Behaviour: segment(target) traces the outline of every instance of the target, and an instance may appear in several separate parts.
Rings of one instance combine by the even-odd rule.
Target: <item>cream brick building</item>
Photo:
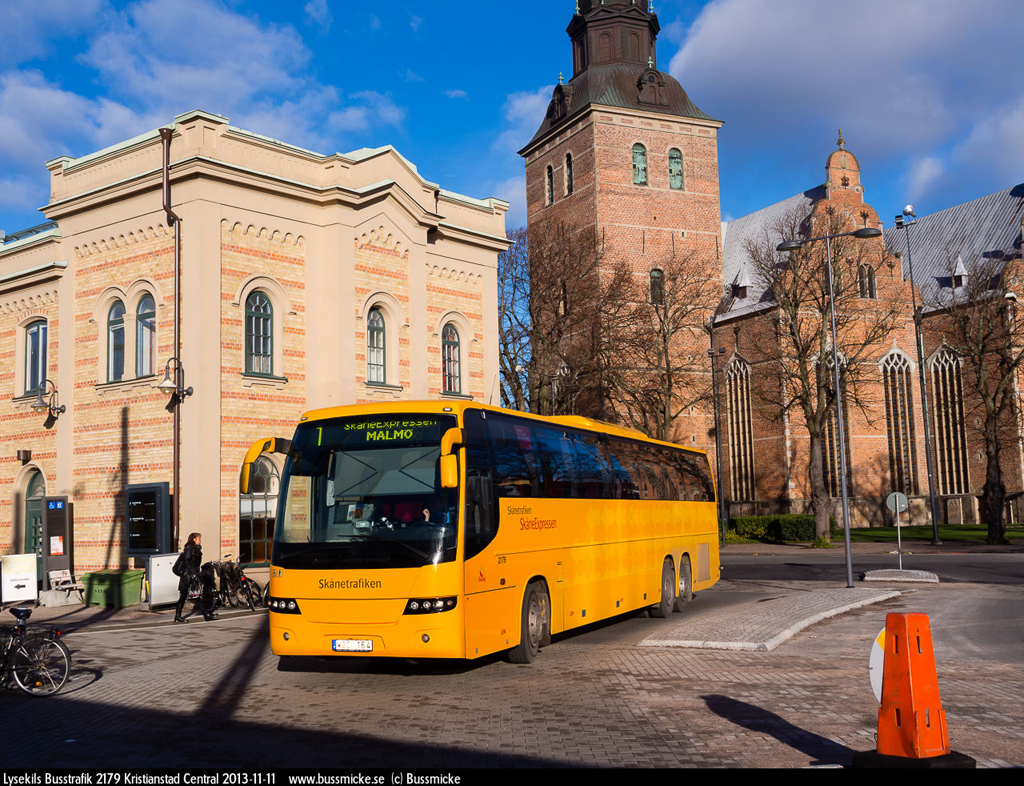
[[[181,362],[194,393],[181,403],[180,532],[202,531],[208,559],[227,551],[259,563],[267,555],[265,510],[272,501],[274,465],[267,463],[269,499],[239,499],[239,471],[247,446],[260,436],[289,435],[306,408],[361,402],[452,397],[498,402],[496,259],[507,244],[504,223],[507,202],[455,195],[426,180],[392,146],[324,156],[234,127],[223,117],[196,110],[175,118],[170,150],[171,208],[181,221]],[[38,549],[40,497],[65,495],[73,505],[75,572],[125,565],[125,490],[132,484],[172,482],[173,428],[166,397],[156,388],[174,351],[174,234],[162,205],[162,142],[157,130],[79,159],[63,157],[50,161],[51,199],[43,211],[50,223],[6,237],[0,252],[0,554]],[[31,407],[44,379],[64,412],[50,418]]]

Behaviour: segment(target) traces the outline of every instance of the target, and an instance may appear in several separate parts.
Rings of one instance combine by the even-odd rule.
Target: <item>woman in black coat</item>
[[[183,623],[187,622],[187,618],[181,615],[188,596],[189,588],[193,577],[199,576],[202,564],[201,534],[194,531],[189,537],[184,548],[182,557],[184,564],[184,569],[179,579],[179,597],[176,608],[174,621]],[[197,603],[202,609],[205,620],[213,619],[213,615],[198,601]]]

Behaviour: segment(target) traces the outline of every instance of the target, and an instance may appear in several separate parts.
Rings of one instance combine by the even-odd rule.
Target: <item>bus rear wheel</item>
[[[524,599],[522,614],[520,643],[508,652],[510,662],[520,664],[532,663],[539,653],[540,647],[549,636],[550,626],[550,603],[547,592],[541,582],[531,582],[527,587]]]
[[[672,610],[676,595],[674,569],[673,571],[672,562],[670,558],[666,558],[663,562],[661,584],[661,593],[659,603],[650,608],[650,616],[658,618],[667,618]]]
[[[682,612],[686,606],[693,598],[690,561],[685,554],[681,556],[680,563],[678,590],[678,595],[675,600],[675,611]]]

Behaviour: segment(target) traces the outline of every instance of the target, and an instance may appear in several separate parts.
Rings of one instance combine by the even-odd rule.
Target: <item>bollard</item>
[[[944,712],[941,705],[928,615],[918,613],[889,613],[886,618],[885,641],[881,705],[878,714],[877,751],[855,754],[854,767],[941,768],[973,768],[977,763],[970,757],[951,751]]]

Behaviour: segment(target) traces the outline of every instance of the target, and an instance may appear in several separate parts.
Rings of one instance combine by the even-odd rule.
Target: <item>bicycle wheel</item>
[[[47,696],[55,694],[63,688],[69,677],[71,665],[71,656],[66,646],[59,639],[44,637],[29,637],[18,644],[12,654],[11,672],[18,687],[26,693],[33,696]]]
[[[248,577],[245,579],[250,586],[253,599],[256,606],[260,606],[263,605],[263,590],[259,584],[259,583]]]
[[[241,596],[249,607],[251,611],[255,611],[255,602],[253,596],[253,590],[248,581],[244,581],[241,586],[240,593]]]

